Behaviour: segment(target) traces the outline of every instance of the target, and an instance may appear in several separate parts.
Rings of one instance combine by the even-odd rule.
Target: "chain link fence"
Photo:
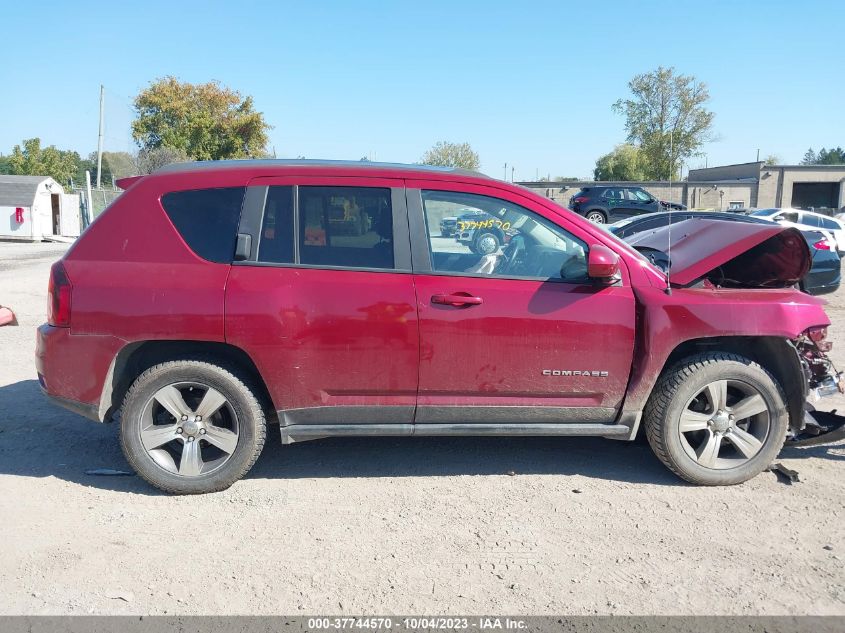
[[[92,221],[116,199],[123,193],[123,190],[114,187],[102,188],[91,188],[91,201],[88,200],[87,191],[86,187],[74,187],[67,192],[80,195],[80,212],[84,226],[86,215]],[[85,212],[90,208],[90,214]]]

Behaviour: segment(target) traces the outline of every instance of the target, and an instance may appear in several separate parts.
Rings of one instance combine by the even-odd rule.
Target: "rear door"
[[[602,196],[608,210],[608,219],[610,222],[628,217],[633,213],[628,202],[625,189],[620,187],[609,187],[604,190]]]
[[[579,422],[608,423],[614,419],[621,405],[630,372],[634,341],[635,303],[625,270],[622,282],[612,287],[594,285],[586,277],[586,256],[595,240],[576,227],[566,227],[563,218],[550,219],[554,214],[522,196],[490,187],[428,181],[408,181],[408,202],[420,326],[421,359],[416,424]],[[439,237],[436,227],[440,217],[450,215],[455,206],[482,210],[506,235],[504,248],[488,255],[477,254],[454,240]]]
[[[407,214],[402,180],[375,178],[315,177],[258,178],[249,183],[240,230],[239,254],[242,260],[233,264],[226,291],[226,341],[248,352],[265,379],[283,424],[411,424],[416,399],[419,343],[416,300],[411,272]]]

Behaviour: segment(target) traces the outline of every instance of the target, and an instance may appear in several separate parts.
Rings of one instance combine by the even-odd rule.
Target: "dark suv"
[[[799,433],[812,417],[804,408],[807,392],[834,393],[842,383],[826,356],[828,319],[819,300],[791,288],[810,268],[806,243],[795,229],[777,225],[691,220],[676,227],[689,238],[672,244],[672,280],[624,242],[542,196],[472,172],[408,166],[310,161],[226,161],[171,165],[151,175],[119,180],[125,192],[96,219],[51,270],[47,322],[38,329],[36,367],[42,390],[57,403],[100,422],[120,420],[120,442],[130,467],[152,484],[168,492],[195,493],[225,489],[248,471],[263,448],[268,426],[285,444],[336,436],[544,435],[634,439],[641,422],[658,457],[678,475],[700,484],[733,484],[755,476],[772,462],[788,433]],[[483,253],[438,231],[441,218],[466,215],[468,208],[479,211],[470,218],[509,237],[495,252]],[[648,252],[669,250],[655,235]]]
[[[582,188],[572,196],[568,207],[594,223],[602,224],[637,215],[665,210],[669,204],[660,201],[640,187],[610,186],[592,186]],[[686,208],[682,205],[672,203],[672,209]]]

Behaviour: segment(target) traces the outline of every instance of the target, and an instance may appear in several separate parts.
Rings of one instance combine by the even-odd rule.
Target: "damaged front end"
[[[808,389],[803,420],[800,429],[790,429],[786,442],[788,446],[812,446],[830,443],[845,439],[845,416],[838,415],[835,410],[829,412],[817,411],[812,403],[836,394],[845,394],[845,373],[837,371],[827,354],[832,349],[832,342],[827,340],[827,327],[815,327],[807,330],[793,344],[798,352]]]

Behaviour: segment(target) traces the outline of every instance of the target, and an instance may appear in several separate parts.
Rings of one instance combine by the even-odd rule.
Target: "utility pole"
[[[760,154],[760,150],[758,147],[757,151],[757,155],[756,162],[759,162]]]
[[[507,182],[507,168],[508,166],[506,162],[504,165],[504,181]]]
[[[514,171],[515,169],[512,165],[511,170],[511,181],[513,184],[514,180]]]
[[[99,132],[98,139],[97,162],[97,172],[96,187],[101,189],[102,160],[104,124],[104,87],[102,84],[100,87],[99,114]]]

